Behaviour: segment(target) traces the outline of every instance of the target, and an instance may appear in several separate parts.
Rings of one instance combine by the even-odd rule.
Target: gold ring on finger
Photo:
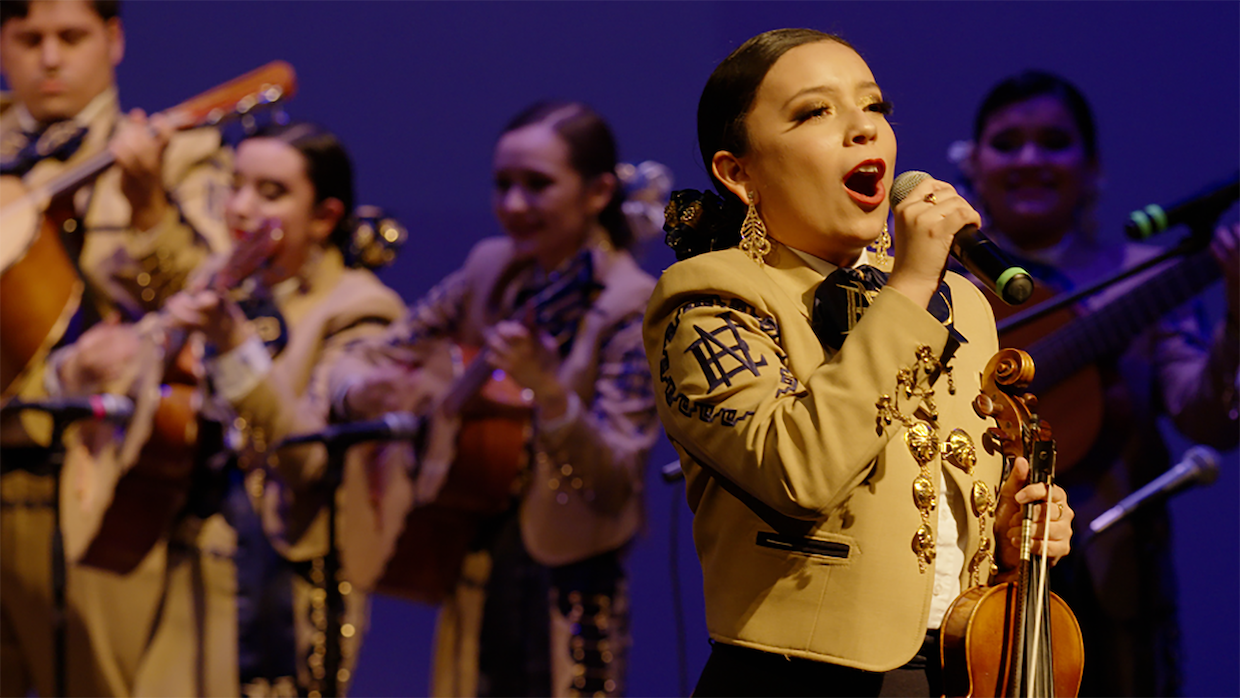
[[[1061,520],[1063,517],[1063,502],[1056,502],[1058,509],[1058,514],[1055,520]]]
[[[933,205],[937,204],[937,198],[934,192],[930,192],[924,197],[924,201]]]

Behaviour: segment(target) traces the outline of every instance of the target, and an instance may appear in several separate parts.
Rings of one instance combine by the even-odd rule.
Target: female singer
[[[948,184],[927,178],[894,208],[896,254],[889,278],[886,224],[897,149],[886,102],[866,62],[837,36],[806,29],[781,29],[751,38],[715,68],[697,107],[701,156],[721,196],[678,191],[668,212],[669,243],[682,260],[663,273],[645,320],[645,349],[660,389],[659,415],[681,458],[704,579],[707,625],[714,644],[694,695],[938,695],[936,635],[946,608],[964,587],[988,583],[1017,562],[1019,504],[1049,500],[1050,530],[1037,530],[1034,549],[1057,559],[1068,552],[1072,512],[1061,489],[1027,484],[1028,464],[1021,458],[1003,482],[999,457],[981,449],[986,423],[971,408],[981,370],[997,349],[993,316],[977,288],[944,269],[952,235],[979,216]]]
[[[1101,426],[1052,412],[1060,398],[1043,400],[1044,414],[1056,427],[1060,444],[1079,440],[1086,455],[1079,463],[1061,462],[1061,480],[1086,523],[1168,468],[1171,459],[1155,422],[1159,413],[1167,414],[1190,439],[1220,448],[1234,447],[1240,435],[1236,421],[1237,363],[1240,359],[1240,259],[1237,252],[1240,227],[1221,227],[1215,233],[1211,246],[1226,279],[1227,313],[1210,341],[1201,329],[1200,312],[1179,312],[1152,326],[1116,356],[1099,357],[1095,369],[1078,374],[1057,388],[1074,404],[1089,404],[1096,395]],[[1039,71],[1028,71],[1002,80],[983,99],[975,118],[972,143],[959,163],[994,238],[1051,292],[1067,292],[1092,285],[1161,251],[1145,244],[1109,245],[1096,234],[1093,219],[1102,168],[1092,110],[1083,94],[1063,77]],[[1087,655],[1081,695],[1181,694],[1179,637],[1166,508],[1154,505],[1099,536],[1055,569],[1051,586],[1073,607],[1081,624]],[[1087,300],[1082,313],[1121,299],[1148,274]],[[1028,342],[1062,325],[1032,329]]]
[[[641,349],[640,320],[653,282],[625,251],[633,239],[621,209],[624,194],[617,184],[615,139],[602,117],[581,103],[540,103],[521,112],[505,128],[494,149],[494,212],[507,236],[478,242],[461,268],[440,282],[389,335],[386,354],[425,347],[437,338],[487,348],[490,362],[524,388],[532,403],[531,466],[509,510],[484,524],[463,564],[461,581],[441,612],[432,693],[436,695],[566,695],[570,692],[620,694],[628,640],[624,554],[640,523],[644,462],[658,432],[649,377]],[[356,418],[396,409],[421,409],[412,396],[418,392],[416,375],[385,359],[367,359],[366,365],[338,373],[342,411]],[[541,312],[517,311],[545,296],[544,289],[559,289]]]
[[[208,341],[206,367],[216,396],[230,406],[246,442],[238,463],[215,471],[199,468],[186,512],[168,535],[165,564],[153,554],[132,574],[116,580],[116,599],[145,595],[164,599],[143,667],[155,675],[135,683],[161,695],[220,694],[279,694],[320,690],[324,681],[323,620],[323,557],[328,553],[323,504],[335,492],[325,474],[326,454],[318,445],[269,451],[284,436],[323,428],[330,412],[324,378],[346,342],[379,334],[404,311],[400,299],[371,273],[346,264],[354,229],[352,168],[347,153],[333,134],[308,123],[269,126],[238,145],[225,215],[230,228],[241,233],[279,234],[250,297],[238,301],[203,286],[210,268],[166,304],[169,325],[203,333]],[[365,600],[361,594],[347,594],[344,623],[352,626],[345,639],[343,686],[364,625]],[[114,376],[113,367],[91,366],[93,355],[80,350],[61,363],[70,391],[93,392],[98,386],[75,384],[74,376]],[[264,527],[284,559],[277,558],[264,535]]]

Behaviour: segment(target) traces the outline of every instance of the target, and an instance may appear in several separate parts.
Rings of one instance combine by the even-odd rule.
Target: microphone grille
[[[1210,485],[1217,479],[1219,472],[1218,460],[1220,455],[1213,449],[1205,446],[1198,445],[1191,448],[1185,453],[1183,460],[1187,462],[1192,462],[1195,471],[1192,479],[1203,485]]]
[[[897,205],[906,198],[910,191],[923,181],[931,176],[927,172],[913,170],[901,173],[893,182],[890,194],[890,202],[892,207]]]

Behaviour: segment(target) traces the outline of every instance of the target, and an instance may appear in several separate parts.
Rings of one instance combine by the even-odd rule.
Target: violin
[[[124,574],[133,570],[166,533],[187,501],[194,471],[200,457],[223,450],[223,434],[209,428],[202,418],[204,342],[200,336],[167,329],[170,321],[166,310],[145,315],[135,328],[141,346],[134,360],[136,374],[125,392],[135,396],[135,412],[117,444],[117,434],[109,424],[83,422],[66,442],[67,454],[62,474],[61,511],[66,560]],[[257,230],[238,238],[225,261],[198,286],[237,300],[258,290],[257,280],[284,239],[277,221],[267,221]],[[114,451],[115,458],[96,457],[108,448]]]
[[[1083,667],[1083,644],[1079,623],[1065,602],[1048,589],[1048,557],[1032,553],[1036,503],[1024,504],[1019,559],[1015,581],[967,589],[950,606],[941,625],[940,645],[944,691],[947,696],[1072,697],[1078,695]],[[1049,489],[1054,481],[1055,445],[1049,425],[1036,415],[1037,397],[1024,393],[1034,376],[1033,360],[1024,351],[1003,348],[989,361],[983,373],[980,393],[973,402],[977,414],[994,419],[996,425],[988,429],[982,443],[989,453],[1002,452],[1007,474],[1017,457],[1025,457],[1030,463],[1029,483],[1045,483]],[[1049,526],[1049,507],[1044,507],[1043,529]]]

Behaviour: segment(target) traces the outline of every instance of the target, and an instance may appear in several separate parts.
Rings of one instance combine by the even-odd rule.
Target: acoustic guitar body
[[[4,269],[0,277],[0,382],[0,390],[6,400],[19,388],[18,378],[24,371],[42,361],[63,335],[81,300],[84,286],[60,239],[60,230],[74,214],[66,199],[58,199],[55,205],[43,210],[29,197],[20,179],[4,175],[0,180],[0,227],[3,231],[0,255]]]
[[[64,477],[67,483],[79,483],[86,478],[97,480],[110,479],[114,484],[97,482],[89,487],[93,490],[111,490],[111,499],[77,498],[62,510],[66,557],[69,561],[124,574],[136,568],[158,541],[165,537],[188,500],[192,472],[200,446],[198,417],[201,404],[201,393],[194,385],[163,385],[159,404],[155,411],[150,435],[132,466],[113,473],[93,462],[67,461]],[[73,488],[67,487],[61,491],[71,492]]]
[[[483,521],[512,507],[522,471],[526,468],[530,409],[521,389],[511,379],[496,373],[463,408],[456,443],[456,456],[434,501],[415,503],[410,475],[417,470],[412,444],[358,445],[350,451],[342,485],[345,516],[340,521],[342,566],[351,582],[364,590],[371,589],[428,604],[440,603],[452,593],[460,574],[461,564]],[[421,367],[425,384],[447,386],[474,358],[476,350],[445,343],[429,353]]]

